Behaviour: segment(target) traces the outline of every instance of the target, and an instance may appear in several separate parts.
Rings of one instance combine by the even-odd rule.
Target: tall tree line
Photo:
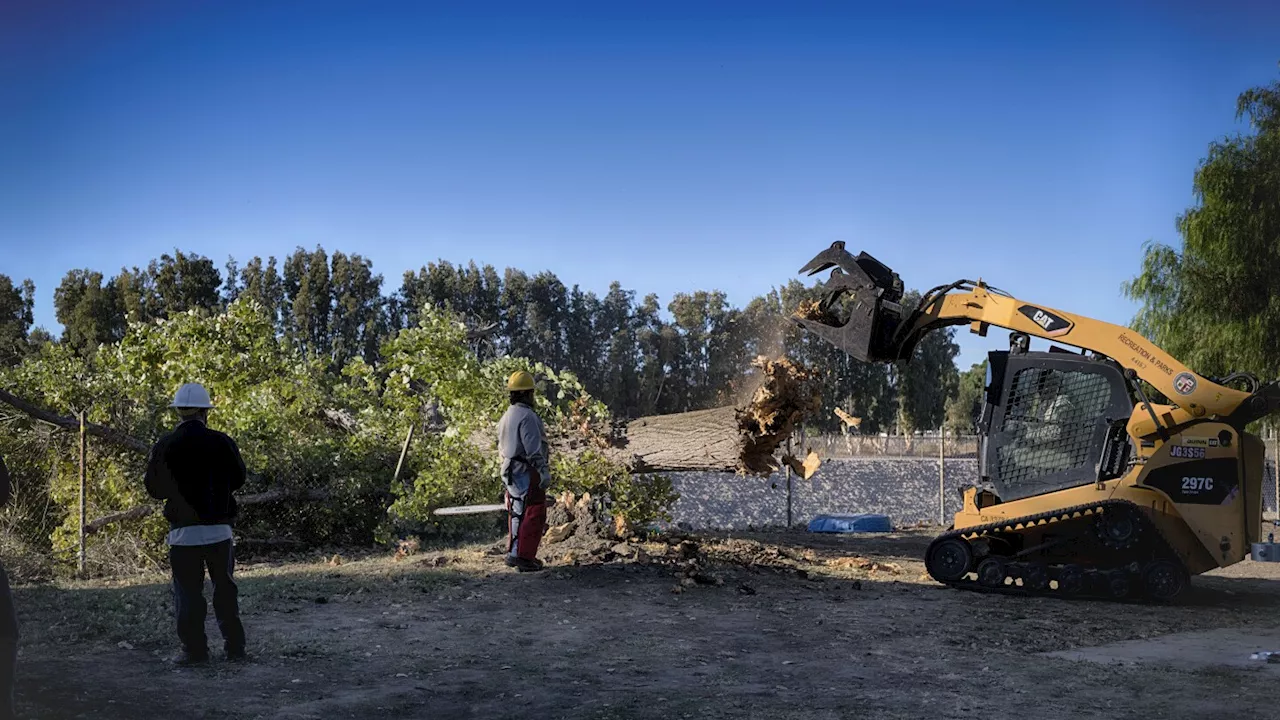
[[[837,349],[801,332],[785,319],[803,300],[816,298],[822,290],[794,280],[738,309],[721,290],[678,293],[664,305],[656,294],[639,295],[615,281],[604,295],[566,284],[551,272],[527,273],[519,269],[434,262],[404,273],[399,291],[384,293],[383,280],[366,257],[301,247],[285,258],[230,259],[221,270],[208,258],[175,250],[142,267],[123,268],[111,276],[89,268],[71,269],[55,291],[55,315],[65,329],[59,341],[85,356],[121,339],[129,322],[151,321],[190,311],[216,313],[239,298],[252,298],[271,319],[280,335],[336,372],[355,357],[376,365],[381,344],[399,329],[415,325],[423,306],[451,309],[482,334],[475,348],[483,356],[518,355],[575,373],[587,388],[622,418],[680,412],[739,402],[754,387],[751,361],[758,355],[787,354],[820,374],[826,411],[813,420],[824,431],[841,428],[835,407],[861,418],[861,431],[936,429],[942,424],[959,384],[951,331],[932,332],[921,345],[915,362],[902,367],[857,363]],[[32,343],[52,340],[31,328],[34,287],[0,277],[0,362],[15,362]]]
[[[1176,228],[1181,240],[1178,244],[1148,243],[1139,274],[1126,283],[1125,292],[1140,305],[1133,327],[1176,357],[1205,374],[1222,377],[1235,372],[1251,372],[1264,382],[1280,377],[1280,284],[1274,269],[1280,264],[1280,79],[1267,85],[1252,88],[1237,96],[1236,119],[1248,122],[1248,131],[1214,140],[1191,180],[1196,203],[1177,218]]]

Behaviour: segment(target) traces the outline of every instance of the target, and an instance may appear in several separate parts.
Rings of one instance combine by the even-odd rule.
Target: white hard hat
[[[213,408],[208,392],[203,385],[196,383],[189,383],[181,386],[175,394],[171,407],[178,408]]]

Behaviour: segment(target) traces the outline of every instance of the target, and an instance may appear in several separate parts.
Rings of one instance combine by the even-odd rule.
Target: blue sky
[[[300,2],[61,2],[7,0],[0,4],[0,271],[38,286],[37,322],[56,331],[52,291],[67,270],[84,266],[111,274],[178,248],[215,259],[285,256],[298,246],[363,253],[394,291],[404,271],[440,258],[556,272],[565,282],[601,292],[615,279],[641,294],[719,288],[738,304],[789,280],[810,257],[836,239],[878,256],[917,289],[979,276],[1025,299],[1125,324],[1134,312],[1119,285],[1136,271],[1144,240],[1176,242],[1175,217],[1192,202],[1191,175],[1212,139],[1238,131],[1233,104],[1239,91],[1280,77],[1280,12],[1261,3],[893,3],[494,3]],[[964,364],[1004,342],[961,335]]]

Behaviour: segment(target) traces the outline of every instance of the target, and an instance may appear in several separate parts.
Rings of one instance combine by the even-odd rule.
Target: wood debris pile
[[[614,551],[615,544],[620,538],[613,531],[618,526],[601,522],[597,501],[588,493],[579,496],[567,491],[556,496],[556,503],[547,510],[547,528],[542,541],[548,548],[549,554],[562,556],[565,564],[577,564],[583,561],[606,561],[619,554]]]
[[[899,565],[892,563],[886,563],[855,556],[831,559],[826,562],[828,566],[842,569],[863,571],[870,574],[881,573],[896,575],[902,574],[903,570]]]

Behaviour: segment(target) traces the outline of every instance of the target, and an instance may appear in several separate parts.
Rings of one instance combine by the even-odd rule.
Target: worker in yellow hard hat
[[[508,378],[507,385],[511,404],[498,423],[498,447],[501,460],[501,475],[505,487],[509,524],[509,543],[505,564],[522,572],[541,570],[544,564],[535,557],[546,525],[546,492],[551,483],[545,426],[534,410],[534,378],[528,371],[517,371]]]

